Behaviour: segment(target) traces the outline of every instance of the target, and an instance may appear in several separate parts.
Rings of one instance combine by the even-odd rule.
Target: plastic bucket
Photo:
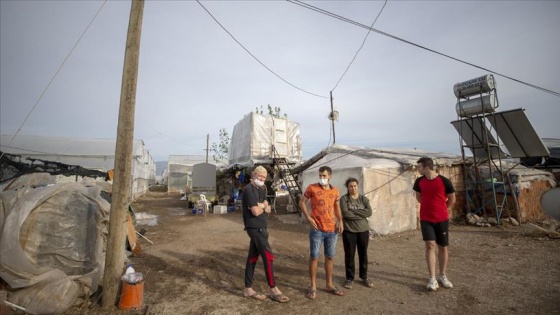
[[[124,310],[128,310],[136,308],[141,308],[143,304],[143,291],[144,283],[143,281],[139,283],[134,284],[130,284],[125,281],[123,281],[121,294],[119,303],[117,308]]]

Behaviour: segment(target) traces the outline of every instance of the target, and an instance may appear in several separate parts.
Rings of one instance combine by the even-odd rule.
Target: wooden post
[[[116,145],[113,190],[109,226],[103,284],[103,306],[115,306],[118,302],[118,290],[121,277],[124,271],[125,249],[127,226],[128,207],[131,200],[131,183],[130,179],[131,173],[133,144],[135,100],[136,95],[140,40],[144,0],[132,0],[127,38],[123,71]]]

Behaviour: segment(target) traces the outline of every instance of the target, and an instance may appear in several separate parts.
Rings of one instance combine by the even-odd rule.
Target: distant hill
[[[156,175],[162,175],[164,170],[166,170],[167,169],[168,161],[157,161],[155,162],[156,168]]]

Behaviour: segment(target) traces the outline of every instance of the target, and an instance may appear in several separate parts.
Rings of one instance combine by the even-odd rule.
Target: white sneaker
[[[437,280],[434,278],[429,278],[428,284],[427,285],[427,289],[431,291],[436,291],[439,287]]]
[[[441,283],[444,288],[453,288],[453,284],[449,281],[445,275],[441,275],[439,276],[438,276],[437,280]]]

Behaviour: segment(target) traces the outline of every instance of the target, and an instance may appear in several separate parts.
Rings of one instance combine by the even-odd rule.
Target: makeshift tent
[[[10,135],[2,135],[0,139],[0,151],[16,155],[21,155],[23,160],[28,158],[49,161],[58,162],[70,165],[78,165],[85,168],[106,172],[114,168],[114,159],[116,140],[110,139],[71,138],[57,137],[52,137],[17,135],[15,138]],[[156,176],[155,164],[148,150],[145,149],[144,144],[142,140],[134,140],[133,145],[132,182],[131,193],[133,198],[141,196],[148,190],[149,186],[155,184],[155,174]]]
[[[258,164],[272,164],[272,159],[275,155],[287,159],[289,163],[293,163],[298,164],[302,162],[302,146],[301,142],[299,124],[295,122],[290,121],[286,118],[275,118],[271,116],[265,116],[251,112],[240,120],[234,127],[228,152],[229,156],[229,165],[237,164],[248,167]],[[274,146],[276,152],[272,151]]]
[[[341,195],[347,193],[344,183],[350,176],[359,180],[359,191],[368,197],[374,212],[369,220],[371,229],[381,235],[416,229],[418,226],[417,217],[419,206],[412,189],[415,179],[419,176],[415,168],[416,162],[422,156],[431,157],[436,165],[436,172],[450,179],[456,191],[457,202],[450,210],[450,218],[459,219],[471,210],[466,210],[466,197],[463,178],[463,161],[460,155],[405,149],[374,149],[334,145],[319,153],[293,170],[300,174],[303,190],[310,184],[318,182],[318,169],[323,165],[331,167],[333,171],[332,184],[340,189]],[[517,196],[509,191],[501,192],[501,198],[507,195],[509,216],[520,218],[522,222],[546,218],[540,206],[540,197],[547,190],[556,186],[553,175],[546,171],[527,168],[512,162],[503,161],[503,164],[519,189]],[[496,215],[490,211],[489,215]],[[483,168],[480,174],[484,175]],[[515,213],[516,208],[520,213]]]
[[[339,188],[341,195],[346,194],[345,181],[352,176],[359,180],[359,191],[369,198],[373,211],[370,221],[370,226],[372,230],[382,235],[417,229],[417,213],[419,207],[412,188],[414,181],[418,175],[414,167],[421,156],[429,156],[433,158],[440,168],[455,168],[455,170],[447,172],[446,176],[452,180],[457,187],[460,180],[460,166],[461,156],[449,154],[435,153],[417,150],[382,150],[334,145],[321,152],[302,165],[299,169],[305,169],[302,174],[303,190],[307,185],[318,182],[318,169],[323,165],[331,167],[333,171],[333,177],[330,183]]]
[[[374,212],[369,219],[370,228],[376,233],[383,235],[417,229],[417,213],[419,206],[412,189],[413,183],[418,175],[414,167],[421,156],[431,156],[439,166],[440,170],[447,169],[444,175],[448,177],[456,184],[460,181],[460,166],[461,156],[449,154],[435,153],[417,150],[380,150],[357,147],[351,147],[339,145],[334,145],[324,150],[296,169],[303,172],[301,178],[303,190],[310,184],[318,182],[318,171],[321,166],[329,166],[333,171],[331,184],[337,187],[342,195],[348,193],[344,183],[348,178],[353,177],[359,180],[359,192],[367,196]]]
[[[179,192],[183,194],[187,191],[188,187],[190,188],[192,184],[192,165],[206,162],[206,155],[170,155],[168,162],[167,175],[168,192]]]

